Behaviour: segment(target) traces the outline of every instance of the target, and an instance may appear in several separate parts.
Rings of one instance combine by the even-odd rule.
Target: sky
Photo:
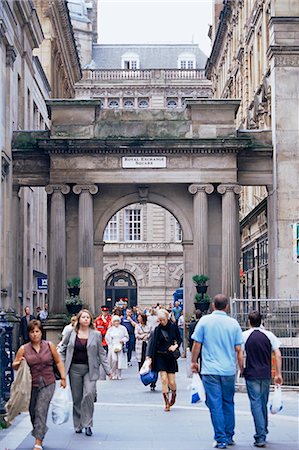
[[[211,50],[210,39],[207,37],[209,26],[212,22],[212,0],[123,0],[99,0],[98,7],[99,29],[99,35],[98,42],[104,44],[111,44],[116,43],[123,44],[142,43],[146,44],[153,43],[194,43],[198,44],[202,51],[208,56]]]

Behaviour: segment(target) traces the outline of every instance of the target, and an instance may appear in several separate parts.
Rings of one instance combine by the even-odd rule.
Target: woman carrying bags
[[[169,411],[171,406],[175,403],[176,397],[176,388],[175,373],[178,372],[178,366],[175,354],[181,344],[181,338],[177,324],[169,320],[169,312],[163,309],[160,309],[157,314],[159,324],[151,334],[147,348],[147,357],[151,363],[151,370],[159,372],[162,384],[162,391],[165,403],[165,411]],[[171,391],[171,399],[169,399],[169,387]]]
[[[42,444],[48,428],[46,424],[49,406],[51,400],[53,396],[55,388],[55,377],[53,369],[53,365],[55,361],[61,377],[60,386],[66,388],[66,375],[64,366],[56,349],[53,343],[48,341],[42,340],[42,326],[40,321],[34,319],[29,322],[28,327],[29,342],[20,347],[12,364],[13,370],[18,370],[23,359],[25,359],[30,369],[32,380],[31,395],[29,407],[30,418],[33,426],[32,434],[35,439],[35,444],[32,450],[42,450]]]
[[[65,363],[66,372],[69,376],[71,389],[73,400],[73,420],[76,433],[82,433],[83,428],[85,428],[85,436],[91,436],[92,432],[94,407],[94,403],[96,395],[96,383],[99,378],[101,363],[106,374],[110,377],[111,370],[107,362],[106,354],[102,344],[102,335],[94,328],[92,315],[88,309],[83,309],[78,314],[74,329],[69,331],[64,337],[60,344],[59,351]]]
[[[145,360],[146,354],[146,350],[149,337],[150,333],[150,328],[147,324],[147,318],[146,314],[138,314],[137,317],[137,324],[135,327],[135,335],[136,341],[135,348],[136,356],[138,363],[139,369],[140,371],[141,367]]]

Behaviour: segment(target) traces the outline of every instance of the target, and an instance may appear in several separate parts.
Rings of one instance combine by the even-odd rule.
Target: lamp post
[[[11,383],[12,383],[14,376],[12,366],[12,332],[13,326],[9,324],[5,317],[5,313],[2,311],[0,314],[0,414],[5,414],[5,402],[9,399]]]

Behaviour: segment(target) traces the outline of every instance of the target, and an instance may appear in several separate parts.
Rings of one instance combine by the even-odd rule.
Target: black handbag
[[[173,352],[169,351],[168,353],[170,353],[175,359],[179,359],[181,355],[179,348],[176,348]],[[166,341],[169,341],[169,336],[167,331],[163,330],[161,330],[163,336]],[[174,343],[176,343],[175,341]]]
[[[60,380],[61,378],[61,376],[56,363],[54,361],[53,364],[53,369],[54,375],[56,380]]]
[[[177,348],[172,352],[173,354],[173,356],[175,359],[179,359],[181,355],[179,348]]]

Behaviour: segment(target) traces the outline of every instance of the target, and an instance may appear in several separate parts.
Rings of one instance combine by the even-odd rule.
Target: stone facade
[[[47,291],[38,287],[38,279],[47,276],[47,196],[44,187],[35,186],[23,187],[13,186],[12,171],[12,133],[17,130],[46,130],[51,127],[45,100],[54,95],[65,97],[73,96],[74,84],[81,76],[80,67],[66,3],[61,0],[55,2],[37,0],[37,1],[0,2],[0,128],[1,166],[2,170],[0,200],[0,227],[1,241],[0,264],[1,308],[14,309],[19,315],[28,304],[33,312],[37,305],[43,306],[47,299]]]
[[[257,287],[252,291],[250,282],[246,286],[247,296],[265,295],[275,298],[298,297],[299,274],[298,257],[298,216],[299,193],[296,179],[299,168],[298,147],[298,113],[299,97],[297,88],[299,72],[299,6],[297,0],[276,0],[226,1],[223,7],[222,1],[214,0],[214,21],[211,31],[213,47],[206,66],[206,75],[212,80],[214,98],[240,98],[241,102],[237,117],[237,126],[241,135],[249,129],[260,135],[267,133],[271,135],[273,146],[273,182],[257,187],[252,183],[252,187],[243,189],[241,196],[241,217],[245,224],[248,213],[251,221],[250,226],[242,227],[242,251],[245,256],[254,248],[254,265],[257,269],[259,259],[258,248],[269,248],[269,259],[266,264],[269,275],[267,290]],[[261,217],[259,203],[267,197],[267,205],[263,202],[263,212]],[[250,212],[251,208],[256,208],[258,215]],[[248,232],[251,236],[250,245],[248,241],[249,237]]]

